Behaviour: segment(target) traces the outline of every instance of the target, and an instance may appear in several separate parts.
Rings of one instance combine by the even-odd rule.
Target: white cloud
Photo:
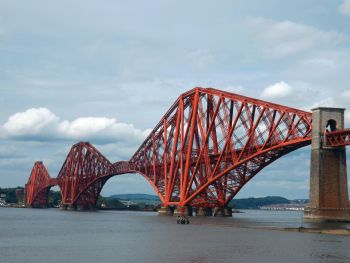
[[[143,136],[146,137],[152,132],[152,129],[147,129],[143,131]]]
[[[47,108],[33,108],[25,111],[12,115],[5,124],[1,126],[6,138],[18,138],[22,139],[28,137],[32,140],[41,140],[44,138],[47,140],[56,140],[60,139],[73,140],[93,140],[104,143],[118,142],[128,144],[139,144],[148,134],[150,130],[142,131],[137,129],[131,124],[119,122],[114,118],[96,117],[84,117],[78,118],[72,121],[64,120],[59,122],[59,118]]]
[[[284,98],[290,96],[292,93],[292,88],[286,83],[282,81],[281,81],[265,88],[263,91],[261,96],[265,99],[275,99]]]
[[[346,15],[350,15],[350,0],[344,0],[344,2],[338,7],[338,11],[342,14]]]
[[[259,45],[261,46],[266,56],[277,58],[299,53],[306,50],[316,47],[319,48],[332,46],[342,41],[345,37],[340,33],[329,31],[323,31],[317,28],[308,25],[300,24],[288,20],[284,21],[277,21],[261,18],[255,18],[249,20],[247,24],[249,29],[255,34]]]
[[[332,97],[328,97],[330,98],[319,99],[321,100],[316,101],[313,103],[309,105],[302,107],[302,110],[309,111],[315,108],[322,107],[339,107],[339,105],[337,105]]]
[[[138,142],[144,138],[142,131],[134,128],[132,124],[122,123],[117,122],[115,118],[95,117],[86,117],[82,118],[78,118],[70,122],[66,120],[60,123],[58,127],[59,134],[64,134],[67,138],[80,139],[87,139],[92,138],[111,141],[113,140],[118,141],[130,141],[135,140]]]
[[[58,117],[54,114],[47,108],[34,108],[26,110],[25,112],[17,113],[9,117],[8,121],[3,125],[3,129],[7,135],[13,136],[17,136],[32,135],[38,134],[50,126],[54,125],[58,121]]]
[[[345,114],[345,118],[346,126],[349,126],[350,122],[350,110],[349,106],[350,94],[350,89],[341,91],[342,90],[338,90],[335,88],[331,89],[330,89],[328,93],[323,92],[319,95],[321,96],[313,96],[311,95],[307,96],[303,96],[306,98],[310,98],[309,97],[314,99],[313,103],[309,105],[302,108],[302,109],[307,110],[313,109],[319,107],[325,107],[344,108],[346,109]],[[318,98],[318,100],[315,99]]]

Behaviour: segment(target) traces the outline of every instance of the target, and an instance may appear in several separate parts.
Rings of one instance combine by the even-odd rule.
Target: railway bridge
[[[350,208],[348,194],[345,146],[350,144],[350,129],[344,129],[344,109],[336,108],[317,108],[308,112],[211,88],[201,88],[197,87],[180,95],[129,160],[112,163],[89,142],[81,142],[73,145],[56,178],[51,178],[43,163],[36,161],[26,187],[26,202],[29,207],[47,207],[49,189],[57,184],[61,191],[63,208],[86,209],[95,207],[102,188],[109,178],[126,173],[137,173],[144,177],[154,189],[162,203],[161,214],[173,214],[175,209],[175,214],[191,214],[192,207],[197,208],[197,214],[206,215],[212,208],[217,215],[232,215],[227,206],[244,185],[264,168],[279,158],[295,150],[311,144],[310,201],[304,215],[306,219],[321,220],[350,221]]]

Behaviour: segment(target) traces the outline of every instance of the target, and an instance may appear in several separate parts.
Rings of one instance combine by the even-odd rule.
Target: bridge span
[[[224,209],[245,184],[249,182],[257,173],[277,159],[299,148],[312,144],[312,161],[310,189],[310,203],[305,216],[310,219],[350,220],[350,209],[348,197],[345,151],[345,145],[350,145],[350,129],[344,129],[344,109],[320,108],[308,112],[211,88],[195,88],[180,95],[131,158],[127,161],[111,162],[90,143],[82,142],[73,145],[57,177],[52,179],[41,161],[36,162],[26,185],[26,196],[28,207],[41,207],[47,205],[49,188],[58,184],[62,197],[62,207],[83,208],[94,208],[104,185],[109,178],[126,173],[138,173],[148,181],[158,195],[163,205],[161,213],[172,214],[174,206],[179,214],[190,213],[190,208],[195,207],[200,211],[215,208],[216,213],[231,215],[230,210]]]

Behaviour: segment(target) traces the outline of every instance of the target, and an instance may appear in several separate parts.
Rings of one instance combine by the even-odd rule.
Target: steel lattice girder
[[[218,204],[227,204],[244,184],[265,166],[287,153],[311,143],[311,113],[298,110],[213,89],[195,88],[179,97],[131,159],[137,171],[152,181],[164,205],[209,205],[209,199]]]
[[[27,205],[31,207],[42,207],[48,205],[48,195],[50,187],[56,184],[55,180],[51,178],[47,170],[42,162],[35,162],[35,163],[32,169],[31,174],[25,188]]]
[[[112,174],[112,163],[106,158],[93,146],[87,142],[80,142],[80,143],[73,145],[57,177],[59,186],[61,190],[62,200],[62,205],[82,205],[82,206],[95,204],[104,184]]]
[[[58,184],[61,190],[62,200],[62,205],[96,206],[97,200],[104,185],[109,178],[115,175],[122,174],[130,172],[134,172],[132,164],[126,161],[117,162],[113,164],[97,150],[94,146],[87,142],[81,142],[72,146],[72,147],[61,169],[57,178]]]
[[[350,129],[345,129],[341,130],[337,130],[332,132],[327,132],[325,135],[326,139],[325,139],[327,148],[328,147],[339,147],[343,146],[350,145]]]
[[[226,205],[238,192],[242,187],[262,169],[280,157],[311,142],[311,128],[312,117],[311,113],[214,89],[195,88],[183,94],[179,97],[146,139],[129,161],[117,162],[113,164],[89,143],[83,142],[73,145],[57,177],[57,182],[61,189],[63,205],[95,205],[102,188],[106,181],[114,175],[128,173],[138,173],[144,176],[153,187],[164,205],[184,205],[203,206]]]

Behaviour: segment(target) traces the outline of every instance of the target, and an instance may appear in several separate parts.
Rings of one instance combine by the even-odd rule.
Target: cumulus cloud
[[[338,10],[341,14],[346,15],[350,15],[350,0],[344,0],[342,4],[338,7]]]
[[[3,129],[8,136],[14,136],[35,135],[40,133],[54,124],[58,121],[58,117],[54,114],[47,108],[34,108],[26,110],[25,112],[17,113],[9,117],[8,121],[3,125]]]
[[[286,83],[282,81],[281,81],[265,88],[262,93],[261,96],[265,99],[278,99],[287,97],[291,95],[292,93],[292,88]]]
[[[113,141],[113,140],[124,141],[136,140],[138,141],[142,140],[144,136],[142,131],[135,128],[132,124],[122,123],[117,122],[117,120],[113,118],[97,117],[86,117],[82,118],[78,118],[70,122],[66,120],[62,122],[58,125],[58,132],[68,138],[81,139],[96,138],[94,139]]]
[[[143,131],[137,129],[131,124],[119,122],[115,118],[95,117],[82,117],[71,121],[67,120],[60,121],[59,117],[58,117],[47,108],[33,108],[10,116],[6,123],[3,124],[1,128],[3,131],[6,138],[17,138],[21,139],[29,137],[32,140],[41,140],[45,138],[48,140],[56,140],[60,139],[71,140],[92,140],[104,143],[120,142],[128,144],[135,142],[139,143],[141,141],[148,135],[149,130]]]
[[[277,21],[261,18],[254,18],[249,20],[247,24],[249,29],[255,34],[258,42],[262,46],[264,54],[266,55],[277,58],[299,53],[314,47],[328,47],[339,43],[345,38],[342,34],[330,31],[323,31],[317,28],[307,25],[301,24],[286,20],[287,21]]]

